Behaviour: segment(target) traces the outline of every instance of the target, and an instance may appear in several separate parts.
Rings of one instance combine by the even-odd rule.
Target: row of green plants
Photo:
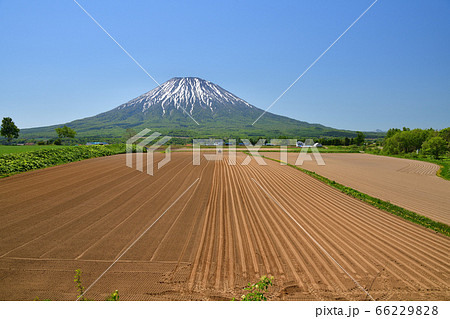
[[[91,158],[114,155],[121,153],[125,153],[125,145],[121,144],[114,145],[88,146],[78,146],[68,147],[61,149],[44,149],[36,151],[21,153],[0,154],[0,178],[14,174],[42,168],[78,161]]]
[[[369,204],[375,207],[425,227],[450,237],[450,226],[440,222],[435,221],[429,218],[416,213],[393,204],[387,201],[384,201],[338,183],[316,173],[291,164],[285,163],[289,166],[305,173],[337,189],[346,194]],[[264,156],[262,157],[272,161],[281,162],[280,160],[275,159]]]

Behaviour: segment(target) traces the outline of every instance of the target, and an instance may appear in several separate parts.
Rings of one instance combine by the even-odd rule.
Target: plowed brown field
[[[314,172],[342,184],[375,197],[392,203],[433,219],[450,225],[450,182],[436,176],[439,166],[431,163],[420,161],[365,154],[336,154],[326,153],[321,155],[327,165],[321,166],[317,165],[316,160],[304,161],[301,167]],[[289,164],[295,164],[298,154],[288,153],[288,160]],[[279,153],[261,153],[266,156],[279,159]]]
[[[172,155],[172,161],[150,176],[125,166],[125,159],[123,155],[83,161],[0,179],[0,300],[31,300],[36,297],[57,300],[73,300],[77,297],[73,281],[74,269],[83,269],[83,284],[87,287],[107,269],[144,231],[149,229],[88,292],[85,297],[101,300],[118,288],[122,300],[225,300],[240,296],[246,283],[266,274],[275,276],[275,285],[269,294],[272,299],[319,300],[365,300],[368,296],[353,282],[348,273],[377,300],[449,300],[449,238],[376,209],[350,197],[292,168],[267,160],[267,166],[258,166],[253,159],[249,165],[228,165],[227,160],[213,161],[203,159],[200,166],[192,166],[192,154],[179,152]],[[309,237],[288,215],[292,216],[313,238]],[[148,228],[164,211],[168,211],[152,227]],[[238,163],[242,162],[244,155],[238,155]],[[179,198],[192,183],[192,188]],[[162,158],[162,154],[155,154],[156,159]],[[319,243],[329,255],[319,248]]]

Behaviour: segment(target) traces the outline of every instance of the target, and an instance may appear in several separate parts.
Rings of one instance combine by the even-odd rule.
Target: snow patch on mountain
[[[213,114],[215,110],[214,108],[221,104],[234,105],[245,105],[252,109],[254,107],[245,101],[217,85],[209,81],[194,77],[176,77],[162,84],[156,88],[118,107],[119,110],[125,108],[138,104],[142,106],[143,113],[154,105],[159,105],[162,109],[163,115],[166,114],[168,108],[171,107],[188,111],[191,115],[195,107],[200,107],[204,109],[209,109]]]

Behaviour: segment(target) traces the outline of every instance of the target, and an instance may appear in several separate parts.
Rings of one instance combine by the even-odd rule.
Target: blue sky
[[[197,76],[214,82],[259,108],[265,109],[371,4],[373,0],[255,1],[134,1],[78,0],[160,83],[176,76]],[[391,127],[445,128],[450,124],[450,0],[381,0],[269,111],[305,121],[344,129],[361,130],[387,129]],[[9,116],[22,128],[58,124],[104,112],[154,88],[156,84],[125,55],[85,14],[72,0],[10,1],[0,0],[0,117]]]

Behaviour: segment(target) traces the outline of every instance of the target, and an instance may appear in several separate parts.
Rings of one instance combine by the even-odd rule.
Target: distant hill
[[[356,136],[355,132],[335,129],[318,124],[312,124],[267,112],[253,127],[251,123],[262,114],[263,110],[252,105],[219,86],[209,81],[194,77],[178,77],[173,78],[154,89],[111,110],[95,116],[73,121],[65,124],[78,132],[77,137],[107,138],[121,137],[125,136],[126,129],[130,128],[136,131],[146,128],[173,136],[188,137],[216,137],[220,138],[253,136],[276,137],[283,135],[299,137],[333,137]],[[56,136],[54,129],[64,124],[51,126],[27,129],[21,130],[21,137],[32,138],[50,138]],[[378,136],[374,132],[367,135]],[[198,126],[192,118],[200,124]]]

